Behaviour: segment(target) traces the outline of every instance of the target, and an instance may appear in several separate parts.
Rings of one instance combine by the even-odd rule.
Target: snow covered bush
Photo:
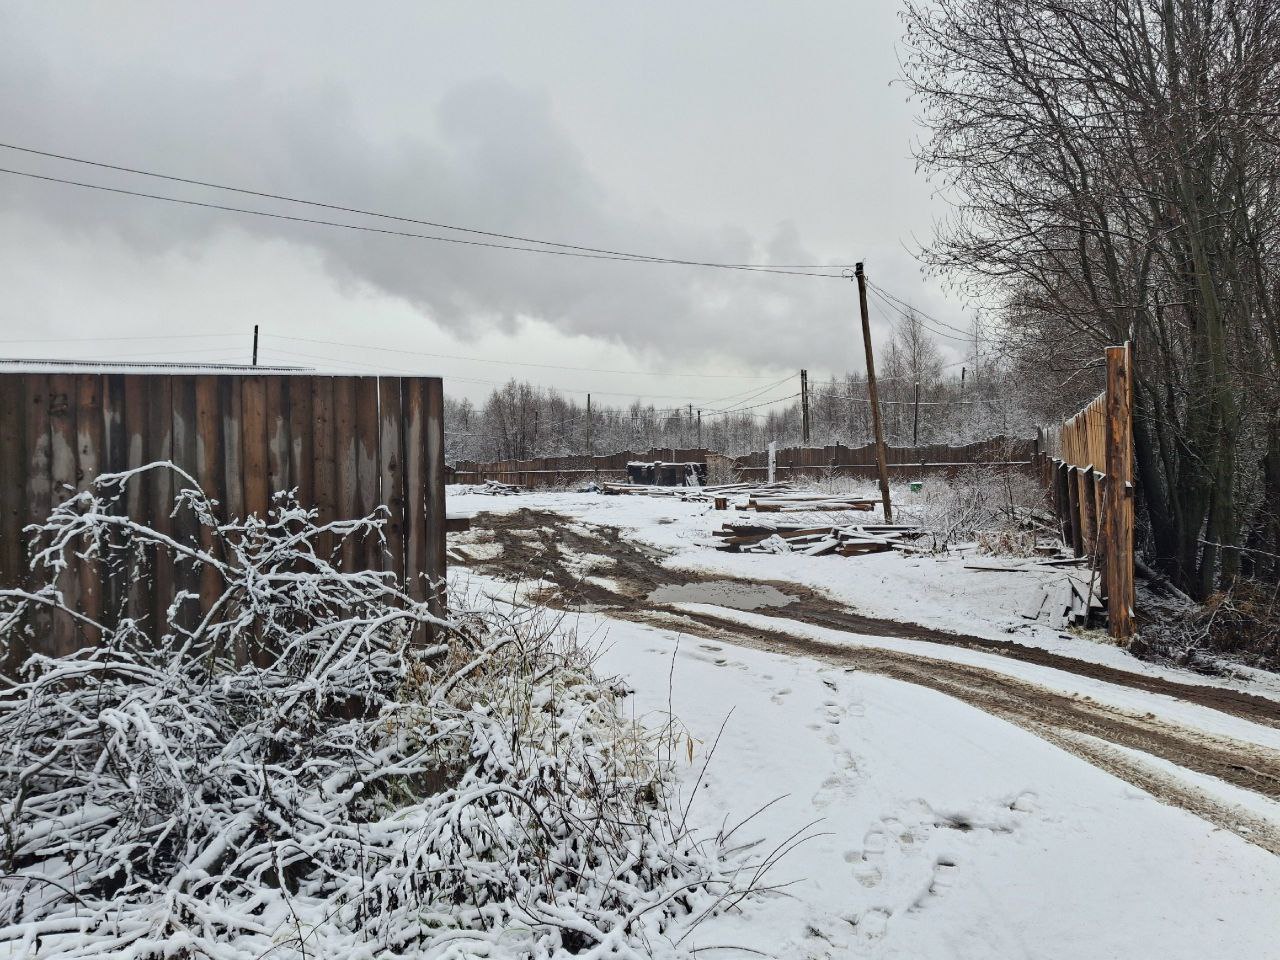
[[[45,957],[217,958],[422,956],[427,957],[680,956],[679,940],[704,917],[748,897],[774,859],[729,848],[729,834],[697,838],[673,792],[672,761],[658,747],[665,737],[626,720],[619,704],[626,691],[593,675],[590,655],[542,611],[463,610],[439,621],[386,573],[341,573],[320,544],[381,534],[381,516],[324,525],[285,494],[277,496],[269,516],[223,523],[191,478],[181,473],[175,512],[190,511],[200,528],[187,539],[171,539],[122,514],[123,493],[142,471],[106,476],[62,506],[34,534],[32,567],[51,581],[38,591],[0,591],[0,644],[28,644],[32,610],[42,606],[87,621],[52,585],[71,550],[114,565],[160,552],[218,582],[217,600],[196,618],[192,596],[179,593],[158,632],[125,616],[92,625],[100,642],[62,658],[32,655],[0,695],[0,954]]]
[[[933,539],[935,548],[943,548],[961,542],[977,542],[984,553],[1028,555],[1034,551],[1037,534],[1057,534],[1046,524],[1049,519],[1044,510],[1046,496],[1034,478],[1016,468],[994,468],[974,465],[963,469],[950,480],[932,479],[926,481],[920,505],[909,507],[911,515]]]

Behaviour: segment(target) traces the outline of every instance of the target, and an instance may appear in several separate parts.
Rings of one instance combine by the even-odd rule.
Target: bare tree
[[[1021,354],[1048,348],[1053,363],[1071,359],[1063,373],[1098,387],[1098,373],[1090,367],[1103,345],[1132,339],[1137,349],[1136,423],[1137,466],[1154,559],[1184,588],[1202,597],[1238,570],[1243,528],[1267,523],[1250,491],[1258,485],[1267,421],[1275,423],[1280,349],[1276,319],[1277,257],[1265,226],[1274,220],[1277,205],[1276,104],[1280,99],[1280,7],[1273,0],[940,0],[908,4],[906,76],[933,133],[918,158],[957,201],[955,216],[927,256],[932,266],[990,304]]]

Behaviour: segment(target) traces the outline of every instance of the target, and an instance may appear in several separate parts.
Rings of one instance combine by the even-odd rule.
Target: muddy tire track
[[[486,515],[482,526],[503,549],[493,560],[468,560],[479,570],[512,579],[547,581],[555,586],[543,599],[556,607],[593,607],[608,616],[780,654],[805,657],[853,671],[865,671],[938,691],[1018,726],[1151,794],[1161,801],[1182,808],[1279,856],[1280,828],[1265,819],[1160,770],[1127,751],[1147,754],[1280,802],[1280,753],[1227,737],[1197,731],[1101,704],[1087,697],[1062,693],[978,666],[870,647],[852,647],[788,633],[783,625],[769,630],[712,614],[655,605],[645,599],[656,588],[700,580],[722,582],[731,578],[668,570],[659,564],[660,556],[605,530],[588,528],[553,513],[522,511],[500,516]],[[830,599],[783,581],[771,585],[798,598],[786,606],[754,612],[858,633],[920,639],[1000,652],[1006,643],[948,634],[907,624],[875,620],[838,607]],[[1243,704],[1218,688],[1179,684],[1050,654],[1067,672],[1162,693],[1256,720],[1263,716],[1276,726],[1275,703],[1242,693]],[[582,569],[582,557],[598,557],[597,566]],[[607,577],[618,589],[586,578]],[[1259,700],[1272,711],[1264,712],[1252,700]]]
[[[866,671],[935,690],[1019,726],[1170,804],[1178,806],[1275,854],[1280,856],[1280,828],[1266,820],[1165,773],[1116,747],[1152,755],[1280,802],[1280,754],[1252,744],[1178,727],[1149,716],[1137,715],[972,666],[892,651],[849,647],[745,625],[730,619],[684,611],[615,611],[609,616],[780,654],[805,657],[853,671]]]
[[[490,560],[470,558],[464,544],[458,551],[475,569],[509,579],[543,579],[555,584],[565,604],[627,610],[655,608],[647,598],[656,588],[699,582],[735,582],[733,576],[674,570],[660,565],[664,554],[634,542],[615,529],[587,526],[555,512],[525,509],[507,514],[479,514],[473,521],[473,529],[500,545],[503,553]],[[824,595],[787,581],[737,581],[746,589],[765,583],[796,598],[785,606],[759,607],[754,613],[857,634],[915,640],[970,649],[1197,704],[1264,725],[1280,728],[1280,701],[1222,687],[1180,682],[1083,660],[1009,640],[990,639],[862,615]],[[615,590],[583,578],[583,571],[566,562],[562,547],[572,554],[596,558],[598,566],[595,572],[618,583]]]

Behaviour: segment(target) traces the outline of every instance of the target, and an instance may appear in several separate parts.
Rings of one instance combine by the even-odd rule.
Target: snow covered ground
[[[785,857],[769,880],[796,880],[786,894],[744,915],[720,918],[697,931],[697,947],[741,945],[778,957],[1035,958],[1274,957],[1280,938],[1280,859],[1183,811],[1167,805],[1022,730],[941,694],[873,675],[825,669],[809,661],[713,644],[659,630],[584,617],[582,628],[602,631],[610,646],[602,666],[626,677],[635,688],[637,716],[666,711],[670,672],[672,709],[701,744],[687,777],[693,782],[723,720],[729,718],[694,807],[706,830],[742,817],[779,796],[785,797],[742,830],[776,844],[816,817],[824,834]]]
[[[891,552],[852,558],[730,553],[713,550],[713,531],[729,520],[757,518],[758,514],[713,510],[706,504],[663,497],[537,492],[505,497],[455,492],[467,488],[449,487],[448,510],[451,516],[509,512],[524,509],[551,510],[584,523],[615,527],[630,533],[634,538],[672,554],[663,563],[672,568],[724,573],[744,578],[792,581],[820,590],[868,615],[1034,646],[1079,659],[1189,683],[1222,686],[1280,699],[1280,677],[1256,671],[1242,671],[1237,677],[1213,677],[1154,665],[1137,659],[1112,644],[1101,630],[1084,635],[1056,630],[1043,621],[1031,622],[1021,616],[1031,595],[1062,576],[1051,571],[1007,573],[965,570],[966,556],[917,557]],[[875,523],[881,515],[878,510],[859,516]],[[949,656],[933,647],[931,656]]]
[[[970,958],[1268,957],[1280,955],[1280,857],[1169,804],[1006,721],[933,690],[880,676],[586,613],[577,616],[579,631],[605,644],[601,665],[633,686],[635,715],[660,721],[670,705],[696,742],[684,782],[697,790],[692,816],[709,831],[776,800],[737,834],[777,845],[813,820],[820,835],[791,852],[765,880],[792,884],[745,914],[719,917],[695,931],[699,956]],[[450,496],[449,513],[549,508],[584,523],[608,525],[669,552],[668,567],[806,584],[871,614],[1039,646],[1083,659],[1189,683],[1212,683],[1274,696],[1280,688],[1246,678],[1215,680],[1141,663],[1106,642],[1029,625],[1019,617],[1032,576],[964,571],[961,563],[884,554],[860,558],[734,555],[709,550],[710,532],[732,515],[665,498],[540,493],[514,497]],[[977,651],[789,624],[788,629],[850,644],[910,651],[999,671],[1132,711],[1146,711],[1185,727],[1280,750],[1280,731],[1211,709]],[[1279,825],[1280,806],[1263,797],[1145,755],[1143,762]],[[451,575],[495,594],[511,587],[455,567]],[[759,614],[715,608],[719,615],[749,622],[766,620]],[[723,722],[725,730],[700,782],[702,767]]]

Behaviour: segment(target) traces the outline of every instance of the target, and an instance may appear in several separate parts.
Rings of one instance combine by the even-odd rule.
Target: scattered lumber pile
[[[917,526],[904,524],[818,525],[767,520],[762,518],[757,520],[727,522],[714,534],[719,540],[716,549],[731,552],[768,553],[789,552],[814,556],[834,554],[853,556],[892,550],[910,551],[914,549],[907,541],[919,536],[921,532]]]
[[[673,497],[688,501],[702,501],[716,499],[724,499],[732,495],[763,495],[767,496],[789,492],[792,488],[790,484],[780,483],[767,484],[741,483],[701,486],[677,487],[648,485],[606,481],[601,484],[601,493],[608,495],[641,495],[663,497]]]
[[[1105,603],[1101,593],[1100,578],[1085,576],[1072,571],[1063,579],[1035,592],[1021,615],[1031,621],[1045,619],[1053,628],[1062,629],[1069,625],[1086,627],[1105,613]]]
[[[1042,620],[1057,630],[1071,625],[1085,627],[1093,625],[1104,615],[1106,606],[1103,594],[1103,578],[1086,565],[1090,562],[1084,557],[1057,556],[1046,559],[1035,560],[1012,558],[975,558],[965,562],[964,569],[979,572],[1045,572],[1059,570],[1064,574],[1062,579],[1034,590],[1021,614],[1023,618],[1032,621]]]

